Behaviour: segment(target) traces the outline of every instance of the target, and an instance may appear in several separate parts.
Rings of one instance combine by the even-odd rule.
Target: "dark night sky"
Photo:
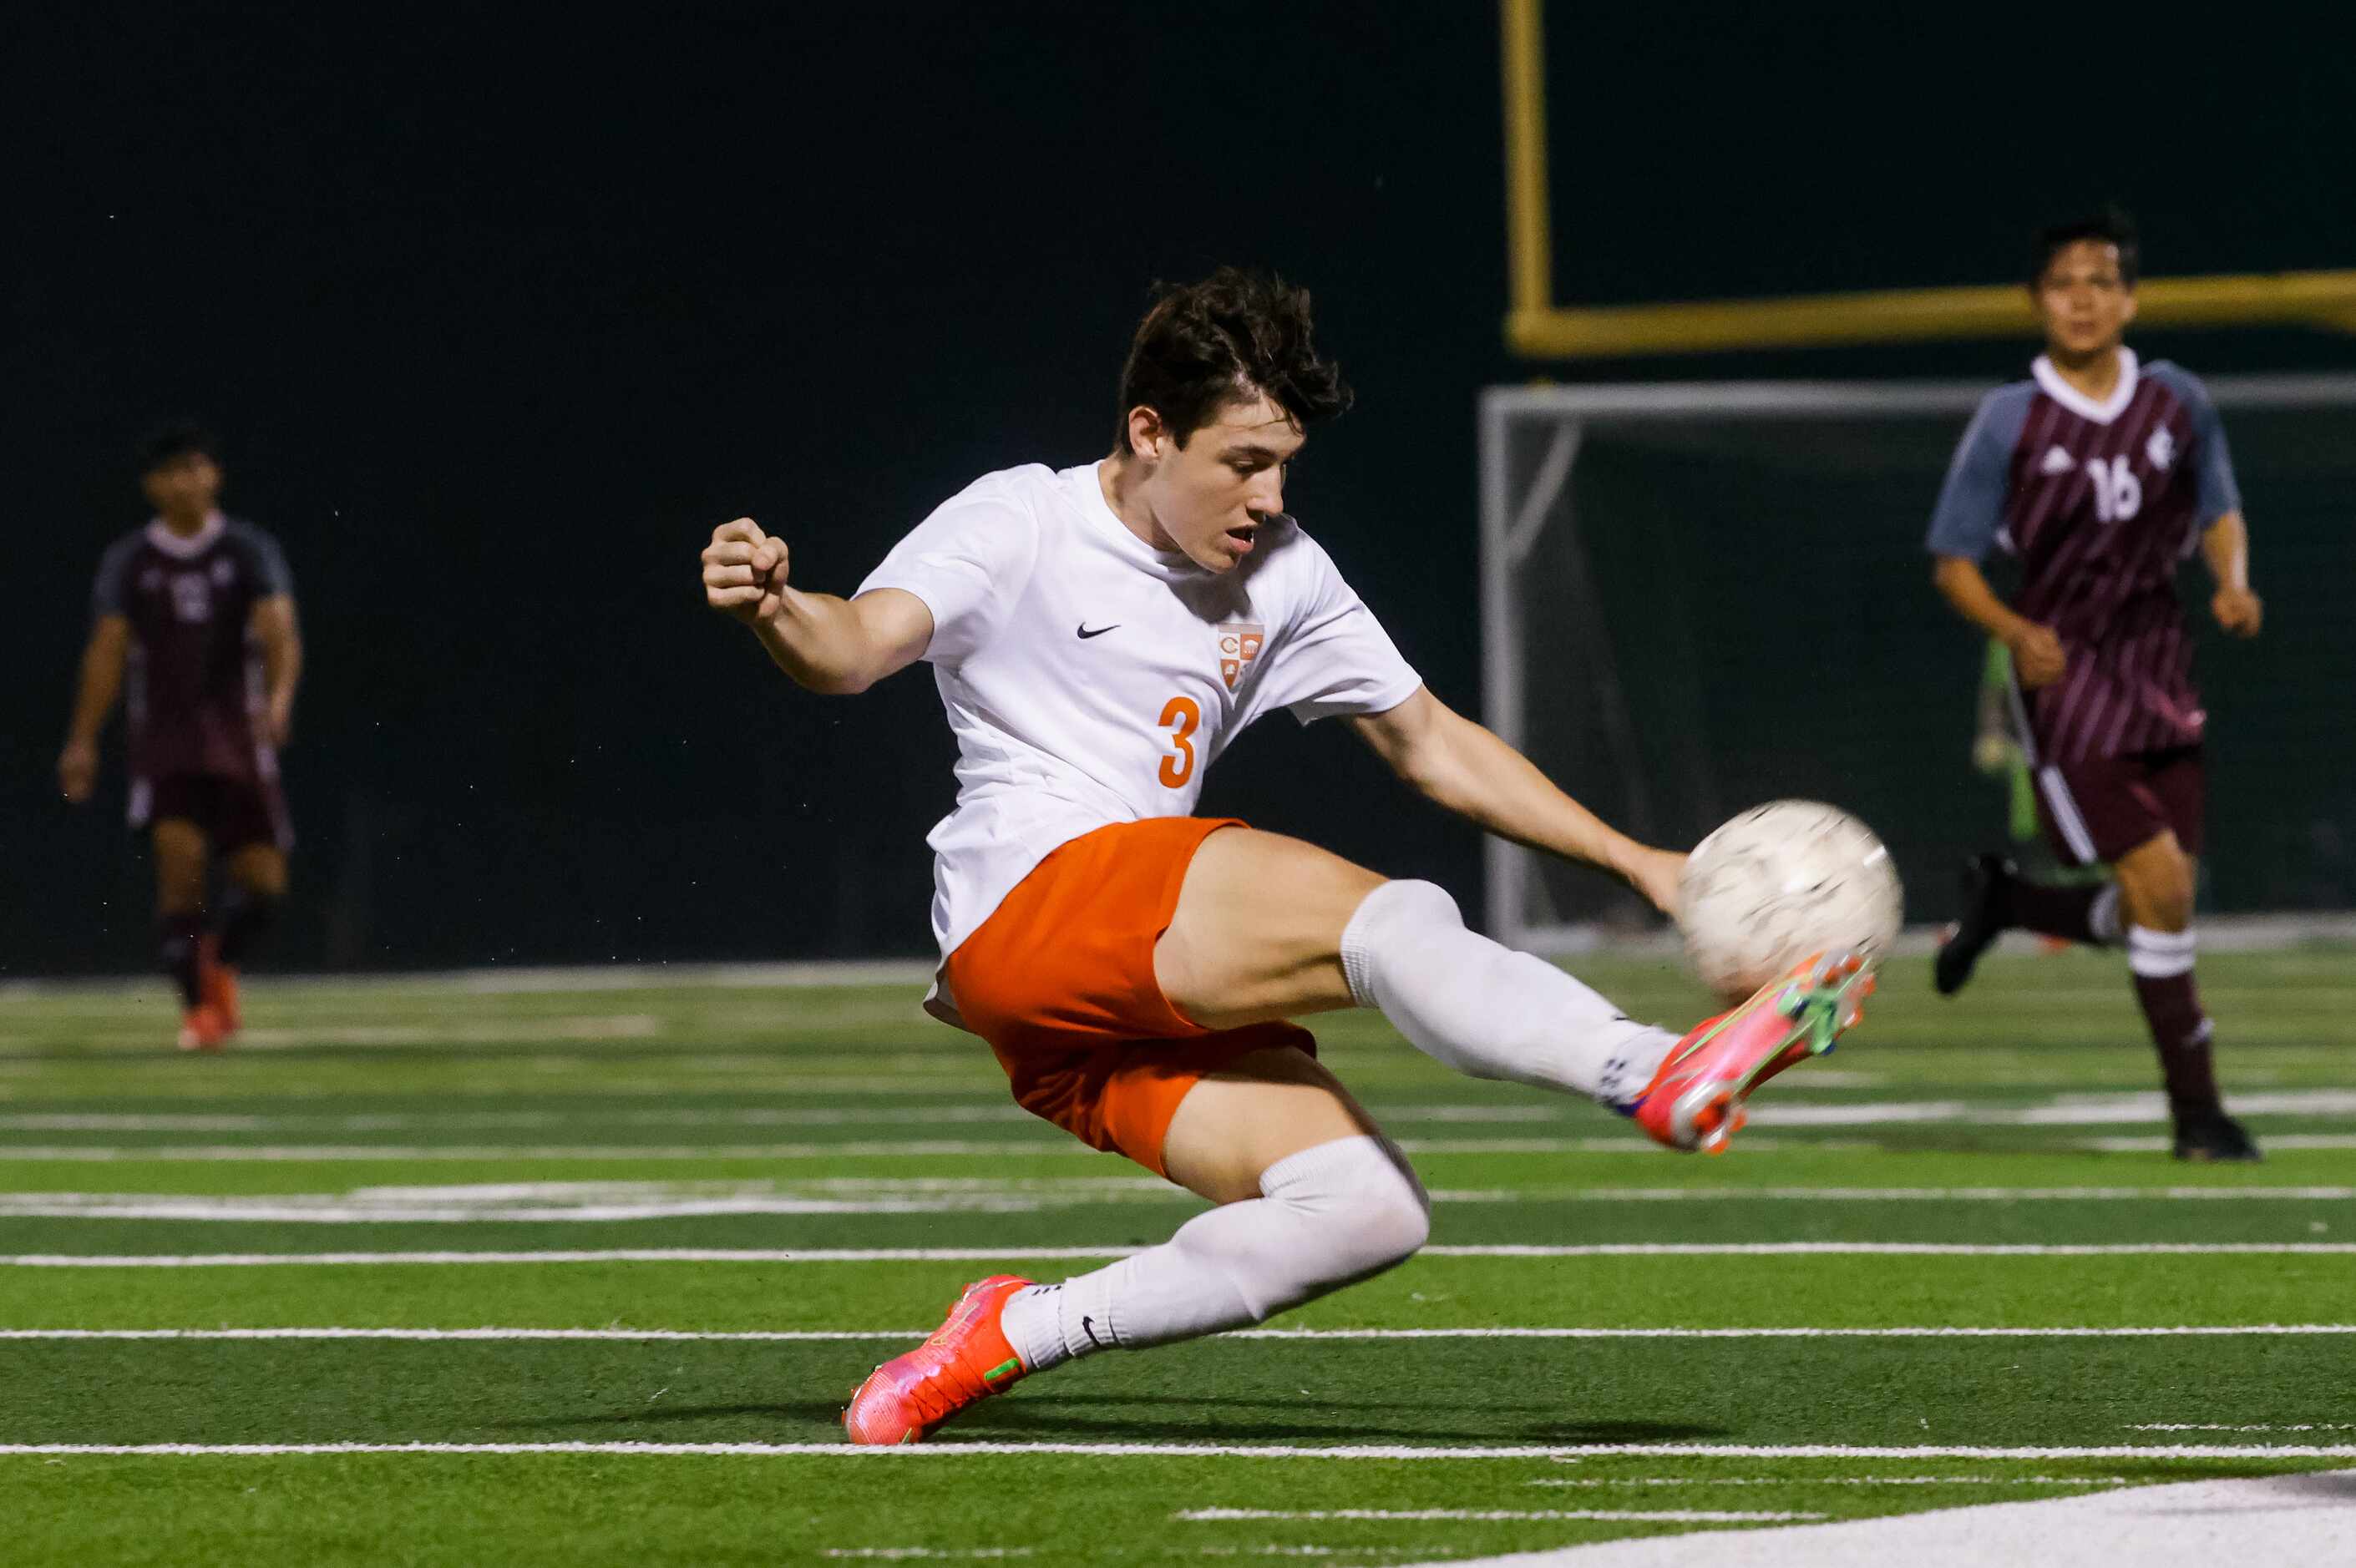
[[[1113,375],[1149,283],[1232,260],[1272,265],[1311,284],[1361,408],[1314,443],[1291,499],[1444,699],[1475,709],[1472,398],[1518,370],[1497,347],[1504,293],[1494,15],[1489,5],[1215,5],[668,8],[630,23],[489,21],[404,9],[64,8],[18,20],[0,68],[12,236],[0,250],[0,453],[14,493],[0,718],[0,970],[139,966],[145,944],[141,873],[112,817],[121,787],[76,816],[48,785],[97,553],[143,516],[124,454],[156,418],[195,411],[227,437],[234,509],[279,533],[296,570],[314,660],[289,770],[305,842],[290,963],[388,964],[924,951],[927,826],[948,805],[950,745],[921,673],[851,703],[803,698],[772,676],[748,637],[700,609],[692,557],[712,522],[746,510],[791,539],[798,582],[844,590],[928,507],[987,468],[1086,460],[1109,444]],[[2254,270],[2356,261],[2340,49],[2148,35],[1952,39],[1760,13],[1752,21],[1557,6],[1552,53],[1562,293],[1605,300],[2004,278],[2035,220],[2114,193],[2142,208],[2160,271]],[[1335,727],[1268,726],[1236,750],[1205,804],[1473,893],[1474,836],[1408,799]],[[1674,373],[2011,374],[2019,345],[1686,362]],[[2206,365],[2334,362],[2341,345],[2290,336],[2198,342]]]

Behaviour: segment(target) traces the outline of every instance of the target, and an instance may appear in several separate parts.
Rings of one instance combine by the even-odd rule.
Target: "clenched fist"
[[[2245,587],[2226,586],[2219,588],[2212,599],[2212,613],[2220,627],[2230,635],[2245,639],[2258,635],[2263,622],[2263,603],[2257,595]]]
[[[2057,635],[2047,626],[2030,624],[2008,641],[2020,688],[2024,690],[2039,690],[2058,681],[2066,671],[2067,653]]]
[[[781,609],[787,581],[788,553],[785,542],[768,536],[750,518],[741,517],[720,526],[701,553],[702,577],[708,606],[752,624],[773,619]]]

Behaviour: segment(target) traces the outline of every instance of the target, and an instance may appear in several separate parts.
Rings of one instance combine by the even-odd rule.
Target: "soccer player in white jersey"
[[[935,510],[847,600],[788,586],[788,545],[745,517],[720,526],[701,558],[708,603],[749,624],[776,665],[808,690],[854,694],[920,658],[929,663],[959,748],[958,805],[928,839],[937,854],[932,922],[944,957],[928,1008],[990,1041],[1022,1105],[1101,1150],[1115,1150],[1215,1204],[1160,1245],[1056,1285],[999,1275],[969,1285],[939,1331],[866,1380],[844,1413],[853,1443],[916,1442],[965,1406],[1076,1355],[1154,1345],[1246,1326],[1404,1261],[1428,1238],[1428,1200],[1405,1158],[1317,1055],[1300,1015],[1373,1006],[1419,1049],[1466,1073],[1595,1097],[1673,1147],[1722,1149],[1751,1090],[1853,1026],[1871,980],[1851,955],[1822,955],[1685,1036],[1633,1021],[1567,973],[1468,931],[1450,894],[1428,881],[1388,880],[1301,840],[1192,815],[1206,767],[1253,718],[1280,708],[1304,722],[1340,714],[1408,784],[1482,827],[1618,875],[1668,911],[1683,857],[1636,843],[1596,819],[1501,741],[1432,696],[1319,545],[1284,510],[1285,469],[1312,424],[1343,411],[1350,394],[1312,342],[1309,295],[1271,277],[1226,269],[1162,295],[1141,323],[1121,382],[1118,444],[1110,457],[1059,471],[1035,464],[987,475]]]

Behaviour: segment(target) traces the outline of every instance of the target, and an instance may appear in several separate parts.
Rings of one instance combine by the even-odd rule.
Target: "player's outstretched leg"
[[[848,1437],[858,1445],[919,1442],[957,1413],[1065,1360],[1109,1349],[1145,1348],[1244,1327],[1393,1266],[1416,1252],[1429,1236],[1429,1200],[1401,1155],[1377,1134],[1340,1085],[1299,1050],[1262,1052],[1193,1086],[1173,1121],[1163,1155],[1172,1178],[1223,1205],[1187,1222],[1167,1243],[1055,1285],[997,1275],[968,1286],[942,1328],[918,1348],[878,1368],[855,1392],[843,1415]],[[1263,1149],[1310,1141],[1249,1174]]]
[[[2010,891],[2016,880],[2016,867],[2002,856],[1990,853],[1978,855],[1965,863],[1961,877],[1958,917],[1944,936],[1934,955],[1934,987],[1939,995],[1954,996],[1967,983],[1980,956],[1997,940],[2009,924]]]
[[[2118,889],[2112,884],[2055,886],[2033,882],[2020,876],[2017,866],[2004,856],[1985,853],[1966,862],[1962,873],[1957,918],[1943,939],[1934,955],[1934,987],[1941,996],[1954,996],[1969,980],[1978,960],[2005,931],[2018,927],[2057,940],[2093,945],[2115,945],[2122,937]]]
[[[1314,848],[1267,834],[1223,831],[1205,841],[1196,855],[1160,957],[1180,938],[1183,960],[1164,968],[1165,991],[1191,1017],[1222,996],[1246,994],[1272,978],[1288,978],[1321,1007],[1339,1004],[1318,992],[1325,969],[1338,968],[1349,1000],[1378,1009],[1413,1045],[1468,1075],[1583,1094],[1627,1114],[1654,1088],[1662,1063],[1681,1042],[1673,1032],[1632,1020],[1611,1002],[1551,964],[1467,930],[1454,899],[1438,886],[1417,880],[1382,881]],[[1338,935],[1309,925],[1289,943],[1258,941],[1270,886],[1330,891],[1320,906],[1349,911]],[[1863,994],[1854,976],[1841,981],[1851,999]]]
[[[1680,1149],[1720,1154],[1747,1118],[1744,1104],[1752,1092],[1788,1067],[1833,1049],[1841,1034],[1861,1020],[1863,999],[1875,989],[1875,978],[1854,954],[1815,955],[1765,986],[1731,1011],[1697,1026],[1671,1051],[1630,1114],[1658,1142]]]
[[[1619,1109],[1637,1098],[1676,1041],[1674,1033],[1631,1019],[1610,1001],[1550,963],[1468,930],[1453,897],[1430,882],[1395,880],[1365,895],[1341,935],[1340,951],[1351,994],[1360,1004],[1378,1009],[1413,1045],[1464,1074],[1587,1095]]]

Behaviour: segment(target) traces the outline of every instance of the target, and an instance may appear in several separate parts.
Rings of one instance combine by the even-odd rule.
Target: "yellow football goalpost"
[[[1530,358],[1598,357],[2027,334],[2033,326],[2025,291],[2019,284],[1902,289],[1860,293],[1602,307],[1554,304],[1541,0],[1501,0],[1510,298],[1505,337],[1513,352]],[[2138,285],[2140,322],[2149,326],[2195,327],[2292,325],[2356,332],[2356,270],[2145,279]]]

